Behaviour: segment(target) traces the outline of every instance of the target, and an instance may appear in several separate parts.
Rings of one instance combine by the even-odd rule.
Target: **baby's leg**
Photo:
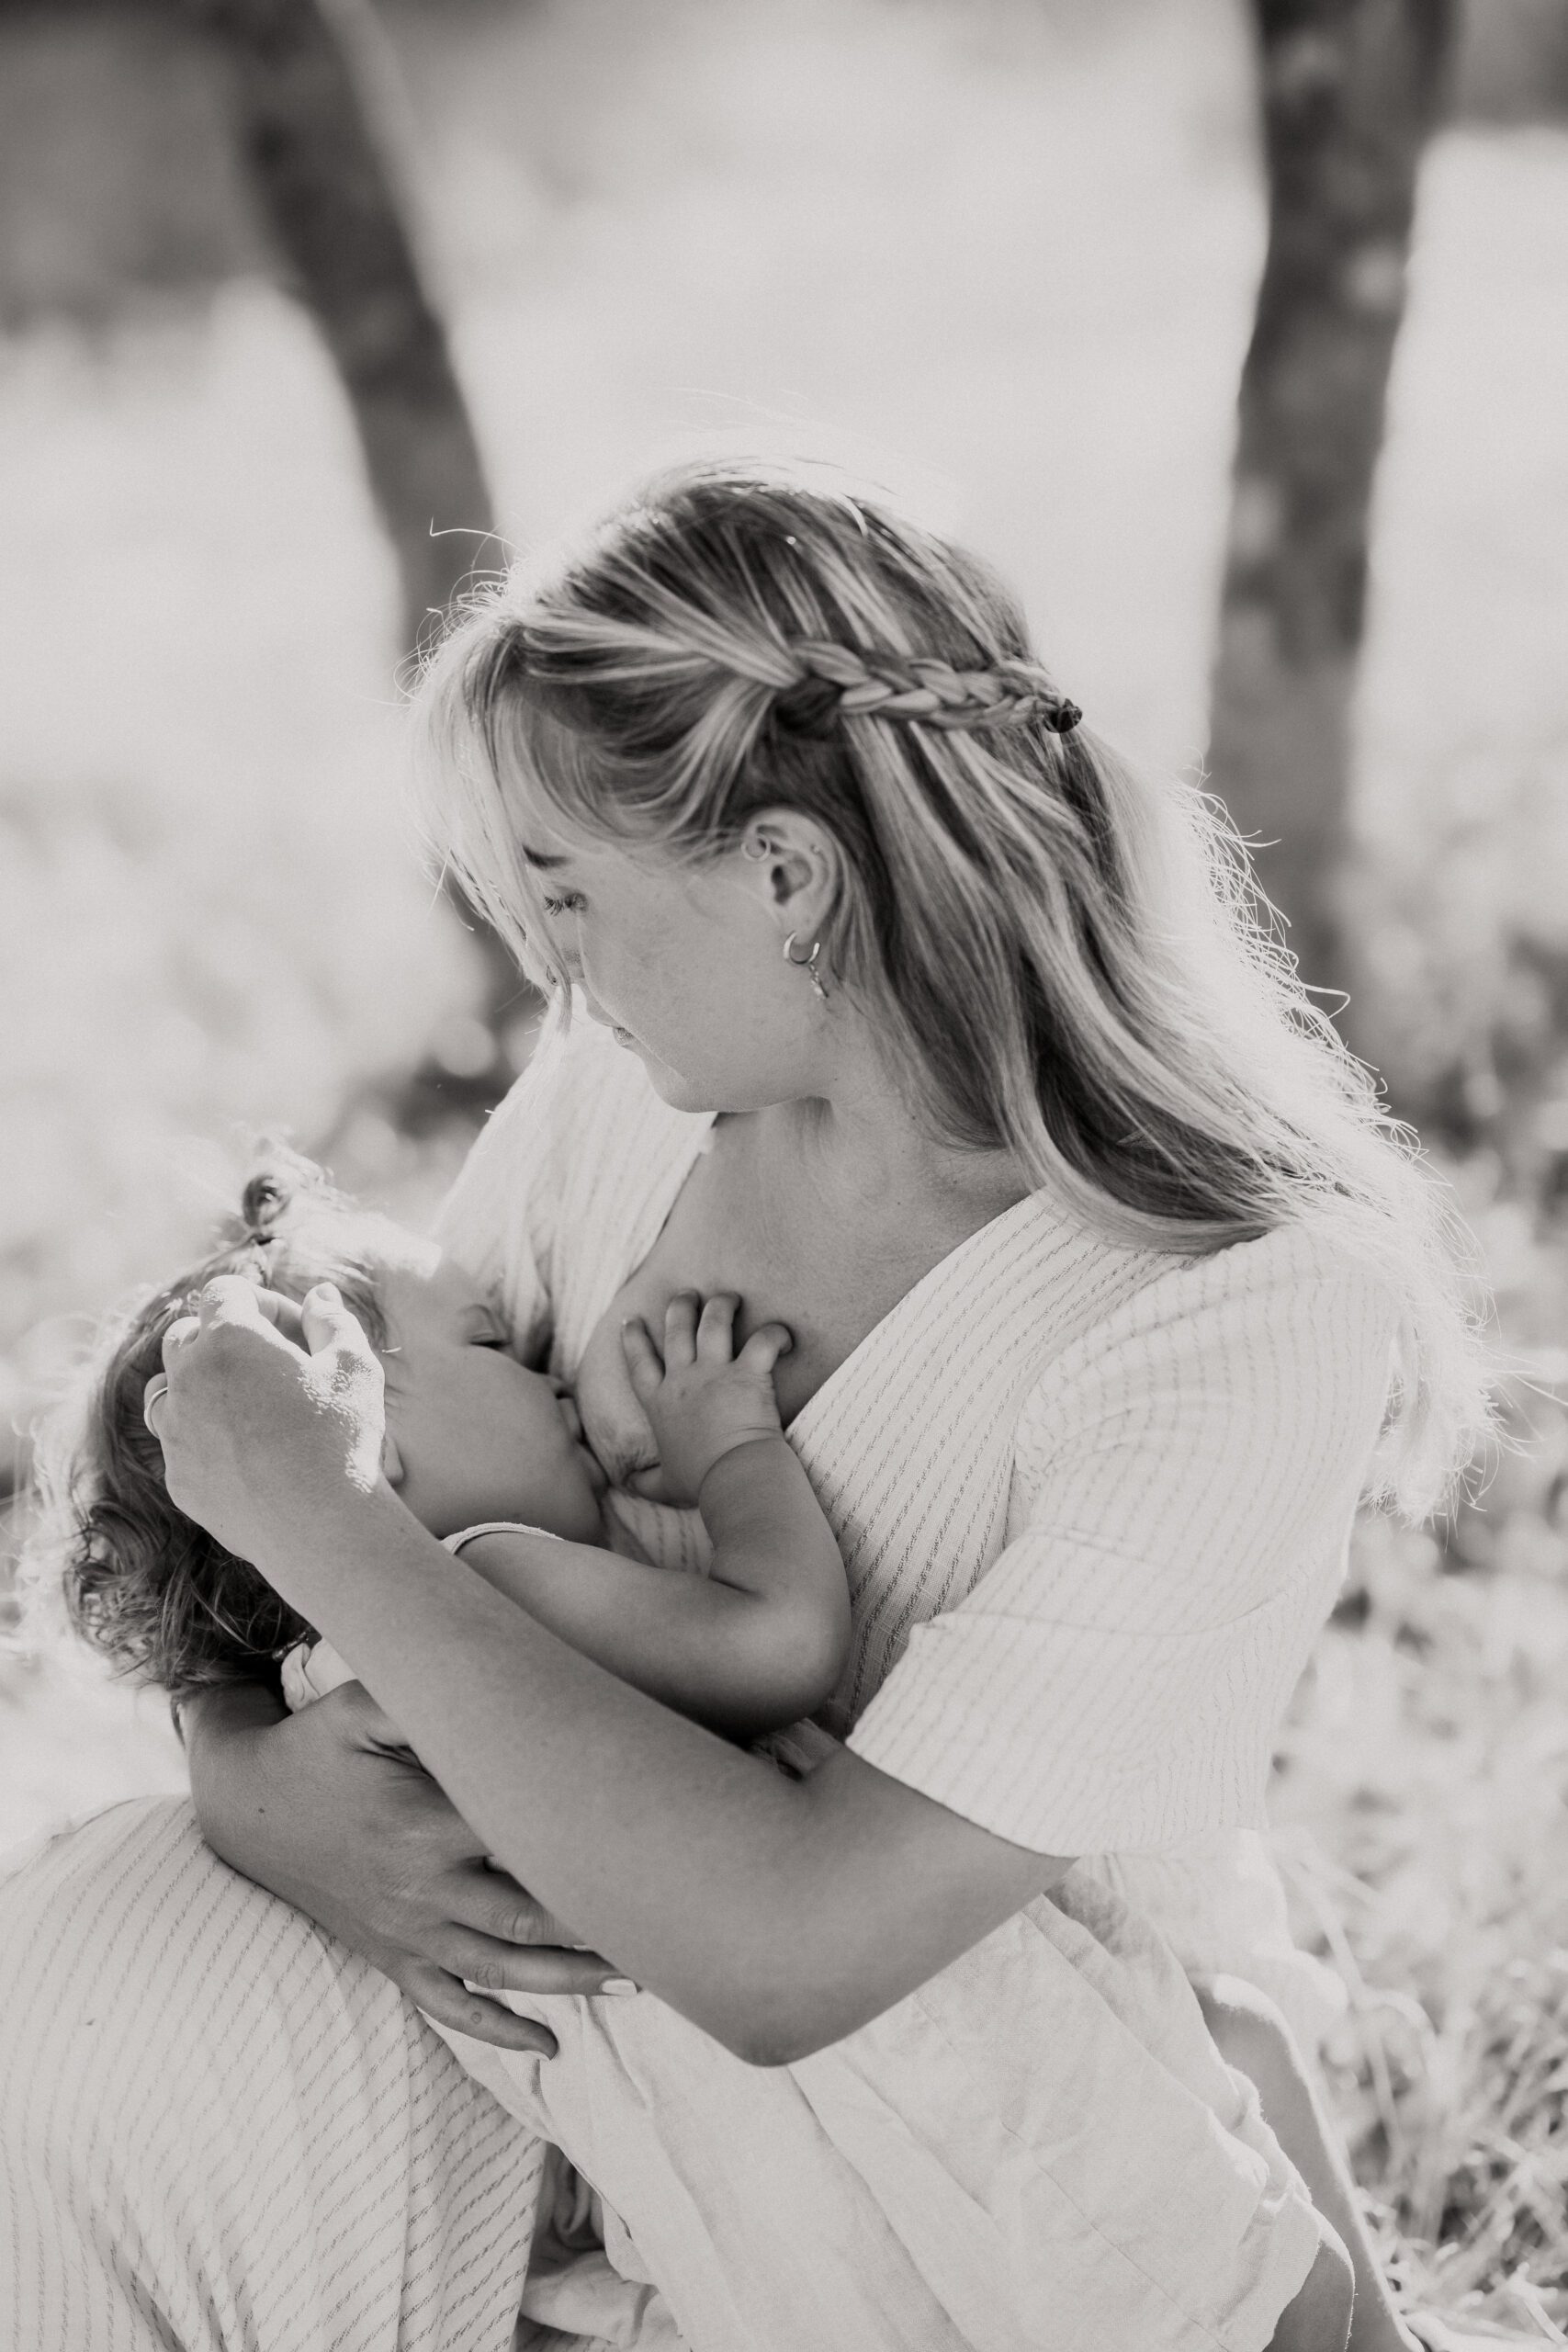
[[[1416,2341],[1397,2314],[1360,2213],[1345,2154],[1285,2018],[1266,1996],[1238,1978],[1219,1975],[1195,1984],[1208,2028],[1224,2060],[1257,2086],[1266,2120],[1307,2186],[1316,2208],[1337,2233],[1354,2275],[1354,2305],[1348,2335],[1349,2352],[1418,2352]],[[1295,2305],[1282,2318],[1271,2352],[1316,2352],[1317,2345],[1337,2343],[1320,2317],[1309,2322],[1304,2314],[1296,2333],[1282,2332],[1294,2322]]]

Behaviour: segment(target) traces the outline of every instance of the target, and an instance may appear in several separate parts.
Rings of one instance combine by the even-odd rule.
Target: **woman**
[[[886,2019],[1087,1858],[1163,1925],[1186,1964],[1299,1995],[1257,1837],[1272,1730],[1339,1577],[1348,1521],[1386,1418],[1376,1485],[1420,1508],[1480,1419],[1478,1375],[1425,1182],[1383,1132],[1367,1084],[1253,932],[1196,801],[1129,778],[1038,668],[1010,602],[972,561],[872,506],[746,469],[710,468],[660,483],[559,576],[482,608],[448,642],[423,690],[441,763],[445,845],[529,969],[615,1031],[545,1057],[481,1143],[448,1211],[447,1237],[493,1281],[519,1340],[548,1348],[615,1481],[624,1539],[679,1565],[689,1526],[663,1502],[623,1366],[620,1329],[683,1289],[739,1291],[751,1318],[791,1325],[780,1406],[843,1549],[856,1617],[852,1659],[826,1725],[847,1744],[795,1781],[698,1731],[561,1648],[383,1505],[367,1355],[331,1317],[310,1370],[220,1285],[171,1357],[157,1420],[173,1493],[333,1636],[454,1802],[378,1748],[376,1711],[345,1693],[284,1724],[269,1694],[204,1702],[189,1717],[195,1800],[210,1843],[284,1905],[220,1872],[170,1808],[106,1815],[15,1882],[0,1912],[4,2006],[18,2056],[17,2195],[59,2180],[72,2218],[36,2257],[35,2312],[92,2313],[95,2342],[503,2343],[526,2255],[538,2150],[474,2094],[357,1951],[447,2026],[525,2050],[551,2038],[462,1985],[554,1995],[628,1978],[750,2063],[792,2068]],[[1108,2342],[1089,2256],[1042,2327],[1063,2344]],[[1102,2169],[1137,2118],[1071,2118],[1080,2166]],[[533,1898],[609,1960],[550,1946]],[[118,2034],[128,2006],[162,2024],[127,2057]]]

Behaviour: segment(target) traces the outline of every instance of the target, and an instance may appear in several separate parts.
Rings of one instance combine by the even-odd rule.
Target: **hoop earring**
[[[745,839],[741,844],[741,854],[750,861],[755,863],[765,862],[772,854],[772,846],[765,836],[756,836],[754,846],[752,838]]]
[[[827,999],[828,992],[818,972],[818,966],[821,944],[820,939],[814,942],[806,956],[797,956],[794,952],[796,935],[793,931],[785,940],[783,950],[784,959],[794,967],[806,970],[814,991],[819,999]]]

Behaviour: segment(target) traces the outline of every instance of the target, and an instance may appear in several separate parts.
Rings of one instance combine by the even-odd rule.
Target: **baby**
[[[143,1415],[144,1385],[161,1368],[164,1338],[205,1283],[238,1273],[297,1304],[318,1281],[335,1282],[381,1356],[387,1378],[383,1475],[418,1521],[553,1633],[649,1694],[736,1740],[749,1741],[810,1713],[835,1687],[849,1642],[849,1597],[835,1540],[781,1428],[771,1370],[790,1337],[774,1324],[734,1349],[735,1297],[673,1300],[660,1349],[636,1322],[624,1335],[632,1381],[656,1433],[671,1498],[698,1507],[706,1472],[735,1446],[749,1445],[757,1509],[710,1531],[715,1556],[707,1577],[684,1576],[614,1555],[604,1544],[599,1501],[604,1484],[564,1384],[515,1360],[504,1328],[476,1282],[433,1243],[344,1200],[310,1161],[280,1152],[245,1185],[240,1218],[219,1250],[110,1329],[93,1365],[85,1424],[53,1433],[53,1522],[71,1617],[80,1632],[120,1668],[183,1699],[216,1681],[275,1679],[296,1708],[348,1678],[350,1670],[257,1573],[176,1509],[164,1485],[162,1451]]]
[[[849,1638],[849,1595],[835,1539],[782,1431],[771,1371],[790,1336],[775,1324],[734,1350],[735,1297],[672,1301],[660,1348],[637,1322],[625,1333],[629,1374],[655,1432],[669,1498],[699,1508],[705,1473],[736,1445],[750,1445],[756,1509],[709,1530],[714,1560],[703,1577],[619,1557],[604,1546],[599,1498],[605,1485],[564,1383],[517,1362],[495,1310],[473,1279],[433,1243],[344,1200],[310,1161],[280,1150],[246,1183],[238,1221],[215,1252],[109,1329],[91,1369],[85,1425],[70,1414],[49,1434],[43,1464],[70,1615],[80,1633],[124,1670],[182,1700],[218,1681],[273,1679],[295,1712],[352,1678],[352,1668],[245,1563],[178,1510],[164,1488],[162,1450],[144,1416],[145,1384],[160,1371],[164,1335],[212,1277],[238,1273],[297,1304],[321,1280],[335,1282],[381,1356],[387,1379],[383,1475],[421,1523],[549,1629],[631,1683],[734,1740],[753,1741],[811,1713],[837,1684]],[[626,2320],[650,2293],[618,2222],[554,2149],[547,2151],[526,2314],[562,2325]],[[510,2104],[507,2071],[484,2046],[447,2035],[462,2060]],[[785,1768],[816,1755],[808,1724],[776,1749]]]

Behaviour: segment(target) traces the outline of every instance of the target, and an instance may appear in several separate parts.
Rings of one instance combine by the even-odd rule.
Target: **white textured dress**
[[[1262,2346],[1316,2251],[1313,2217],[1240,2083],[1216,2061],[1182,1972],[1233,1971],[1266,1986],[1311,2030],[1319,1973],[1291,1948],[1264,1835],[1263,1791],[1279,1719],[1343,1572],[1346,1538],[1385,1403],[1393,1310],[1382,1284],[1318,1234],[1295,1230],[1192,1261],[1111,1244],[1036,1193],[961,1244],[911,1290],[798,1413],[788,1432],[840,1544],[852,1594],[852,1653],[821,1726],[881,1769],[1017,1844],[1086,1857],[1060,1888],[849,2041],[784,2070],[747,2069],[658,2002],[527,2001],[561,2043],[549,2064],[473,2051],[475,2066],[590,2177],[629,2233],[616,2259],[663,2288],[668,2312],[642,2306],[627,2342],[686,2341],[698,2352],[871,2352],[871,2347]],[[584,1027],[544,1057],[496,1114],[446,1208],[443,1238],[495,1290],[514,1331],[573,1382],[592,1332],[658,1236],[712,1124],[661,1103],[636,1059]],[[673,1570],[702,1571],[706,1545],[696,1516],[611,1490],[614,1541]]]
[[[185,1804],[141,1799],[58,1837],[0,1884],[0,2340],[44,2352],[503,2352],[559,2178],[546,2141],[570,2147],[605,2195],[615,2265],[551,2281],[556,2325],[525,2318],[518,2346],[734,2352],[1034,2347],[1099,2352],[1196,2346],[1257,2352],[1311,2253],[1304,2211],[1172,1983],[1168,1953],[1107,1888],[1159,1920],[1189,1969],[1230,1968],[1310,2010],[1311,1973],[1292,1962],[1260,1829],[1276,1720],[1340,1577],[1349,1517],[1382,1412],[1391,1315],[1378,1283],[1310,1233],[1284,1234],[1191,1264],[1107,1244],[1035,1196],[976,1234],[920,1282],[797,1416],[790,1432],[840,1539],[854,1597],[854,1649],[827,1724],[874,1763],[1014,1841],[1099,1859],[862,2034],[789,2070],[748,2071],[654,1999],[546,2004],[562,2056],[501,2079],[498,2107],[378,1973],[207,1850]],[[637,1063],[589,1029],[532,1070],[490,1125],[446,1209],[446,1233],[570,1378],[596,1321],[655,1239],[707,1128],[658,1102]],[[681,1515],[617,1495],[617,1539],[672,1566],[701,1566],[699,1532]],[[772,2272],[778,2296],[759,2316],[736,2309],[714,2233],[738,2243],[737,2294]]]

